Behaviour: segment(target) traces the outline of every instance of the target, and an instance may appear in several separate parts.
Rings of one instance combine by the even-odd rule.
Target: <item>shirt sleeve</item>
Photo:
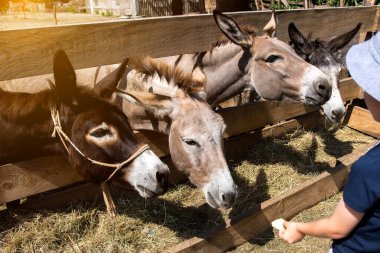
[[[379,188],[378,173],[376,170],[378,166],[377,164],[373,164],[373,162],[365,156],[364,156],[353,164],[348,180],[344,188],[343,193],[343,198],[345,203],[351,208],[360,213],[364,213],[373,206],[379,201]]]

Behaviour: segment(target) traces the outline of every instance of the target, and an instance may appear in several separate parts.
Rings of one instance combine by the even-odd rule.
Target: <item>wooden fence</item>
[[[77,25],[0,32],[0,81],[52,73],[52,59],[56,49],[64,49],[68,55],[76,69],[118,63],[125,57],[140,54],[147,54],[156,57],[207,50],[210,44],[221,35],[211,15],[202,15],[198,16],[190,16],[155,18]],[[310,127],[316,126],[321,120],[316,108],[298,104],[281,104],[274,102],[263,102],[236,107],[227,108],[220,111],[227,125],[227,136],[225,140],[227,158],[238,155],[256,140],[269,136],[277,136],[301,126]],[[82,181],[75,171],[69,167],[64,157],[58,156],[41,157],[30,160],[0,166],[0,204],[27,197]],[[293,21],[301,31],[312,31],[315,37],[328,38],[348,31],[359,22],[363,23],[360,32],[360,40],[364,40],[366,33],[379,30],[379,21],[380,7],[364,7],[360,8],[343,8],[281,11],[277,13],[279,22],[278,37],[283,40],[287,40],[287,25]],[[154,133],[139,132],[138,137],[149,144],[155,153],[165,160],[169,159],[167,137]],[[231,14],[240,24],[247,23],[262,28],[270,17],[270,12],[246,12]],[[340,80],[343,100],[347,101],[360,97],[362,92],[351,79]],[[242,230],[243,241],[239,236],[227,245],[223,241],[223,247],[210,247],[215,251],[224,250],[242,243],[248,238]],[[191,251],[214,241],[197,238],[185,245],[193,245]],[[218,230],[228,234],[229,225]],[[265,205],[260,209],[263,214],[266,208],[270,209],[271,204]],[[332,190],[327,186],[326,191],[335,192],[338,187],[334,185]],[[188,250],[182,245],[172,251]],[[83,192],[90,187],[86,185],[78,191]],[[62,200],[58,197],[54,197],[55,202]],[[363,116],[356,109],[355,113]],[[265,223],[262,228],[269,228]],[[345,172],[350,167],[346,165]]]
[[[192,13],[200,13],[205,12],[204,1],[202,0],[139,0],[139,8],[140,12],[139,15],[145,17],[150,17],[165,16],[178,15]]]

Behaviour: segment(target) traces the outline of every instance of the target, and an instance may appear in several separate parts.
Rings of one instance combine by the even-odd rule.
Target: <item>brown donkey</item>
[[[190,73],[196,64],[200,65],[207,77],[207,86],[206,90],[207,100],[210,105],[215,106],[224,101],[239,94],[245,90],[254,90],[262,99],[295,102],[300,102],[311,105],[323,105],[331,96],[331,86],[322,72],[299,57],[288,44],[275,38],[276,23],[274,16],[264,28],[264,35],[258,36],[254,27],[247,26],[240,28],[233,19],[217,11],[213,11],[216,23],[225,36],[216,42],[210,51],[159,58],[163,61],[171,65],[179,67]]]
[[[169,136],[169,146],[172,160],[177,169],[185,173],[191,182],[203,191],[208,204],[213,207],[226,209],[232,206],[237,196],[237,188],[231,176],[223,151],[223,134],[225,130],[225,125],[221,116],[214,112],[205,99],[205,88],[206,78],[199,68],[195,68],[191,75],[185,75],[182,71],[150,58],[146,58],[142,60],[131,60],[128,66],[133,69],[133,79],[128,80],[128,85],[125,85],[125,77],[119,87],[122,91],[116,91],[114,86],[99,85],[94,88],[97,93],[114,100],[120,97],[124,98],[119,105],[130,120],[133,129],[140,129],[157,131]]]
[[[2,143],[0,147],[0,163],[2,164],[43,154],[65,152],[64,146],[67,150],[69,162],[78,172],[86,180],[96,184],[102,184],[107,192],[107,182],[123,188],[131,188],[137,190],[142,197],[152,197],[163,193],[167,190],[168,167],[143,144],[137,140],[129,124],[126,116],[115,106],[96,97],[91,91],[81,87],[77,87],[75,73],[69,60],[64,52],[60,50],[54,56],[54,73],[55,83],[51,90],[47,90],[34,94],[14,92],[7,92],[0,89],[0,139]],[[121,75],[118,74],[102,81],[104,82],[118,82]],[[112,200],[104,198],[112,203],[106,207],[113,216],[115,211]]]

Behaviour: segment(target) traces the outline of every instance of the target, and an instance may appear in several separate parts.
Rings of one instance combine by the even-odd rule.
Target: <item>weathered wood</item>
[[[69,188],[55,192],[49,193],[45,193],[41,195],[36,195],[26,199],[27,200],[18,207],[24,210],[49,209],[58,208],[64,206],[68,206],[73,203],[83,200],[96,197],[97,196],[102,197],[102,194],[100,186],[88,183],[83,182],[83,183]]]
[[[215,24],[212,15],[198,15],[194,16],[164,17],[128,20],[75,25],[61,25],[53,27],[7,31],[0,31],[0,80],[8,80],[18,78],[52,73],[52,59],[55,51],[60,48],[65,50],[76,69],[118,63],[128,56],[145,54],[157,57],[202,51],[207,50],[212,42],[222,34]],[[364,22],[360,31],[371,31],[374,27],[374,19],[377,9],[376,7],[364,7],[360,8],[339,8],[281,11],[277,11],[278,23],[278,38],[288,41],[287,27],[290,22],[294,22],[301,31],[312,31],[315,37],[329,37],[346,32],[351,29],[359,22]],[[241,24],[247,23],[262,28],[268,22],[271,12],[267,12],[247,12],[230,14]],[[318,29],[316,29],[315,23],[318,23]]]
[[[300,104],[287,104],[275,102],[265,101],[266,102],[252,103],[237,107],[231,107],[220,110],[220,113],[226,122],[227,128],[226,132],[228,136],[232,136],[244,133],[264,126],[293,118],[320,109],[317,107],[311,107]],[[340,81],[340,90],[343,100],[346,101],[351,100],[358,97],[361,92],[361,90],[350,77]]]
[[[376,31],[380,30],[380,8],[378,5],[377,10],[376,15],[375,15],[373,24],[372,31]]]
[[[282,218],[289,219],[303,210],[311,207],[323,200],[334,195],[341,190],[346,180],[350,167],[354,161],[364,154],[374,143],[359,149],[346,157],[343,157],[339,160],[345,162],[326,172],[285,192],[285,193],[264,202],[259,206],[242,215],[236,217],[226,222],[226,225],[220,225],[204,235],[187,240],[167,250],[166,252],[222,252],[245,243],[271,227],[271,221],[281,217]]]
[[[29,196],[38,193],[54,189],[83,180],[68,164],[63,156],[55,156],[51,156],[41,157],[31,160],[0,166],[0,204],[3,203],[8,202]]]
[[[314,129],[319,126],[322,126],[326,119],[325,117],[321,115],[317,110],[313,112],[309,113],[293,119],[260,129],[255,130],[249,133],[225,139],[225,148],[226,156],[227,160],[235,159],[242,155],[246,153],[247,148],[265,139],[270,139],[277,138],[286,134],[294,131],[301,128],[308,130]]]
[[[378,122],[373,118],[371,113],[366,109],[356,106],[355,105],[352,112],[347,125],[351,128],[352,128],[365,134],[370,135],[376,138],[380,138],[380,123]]]

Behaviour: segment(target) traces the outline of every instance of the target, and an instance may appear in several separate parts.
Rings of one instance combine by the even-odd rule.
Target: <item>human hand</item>
[[[299,231],[297,227],[299,223],[284,221],[283,226],[284,224],[285,230],[279,232],[279,237],[287,242],[291,244],[294,243],[301,241],[304,237],[305,235]]]

